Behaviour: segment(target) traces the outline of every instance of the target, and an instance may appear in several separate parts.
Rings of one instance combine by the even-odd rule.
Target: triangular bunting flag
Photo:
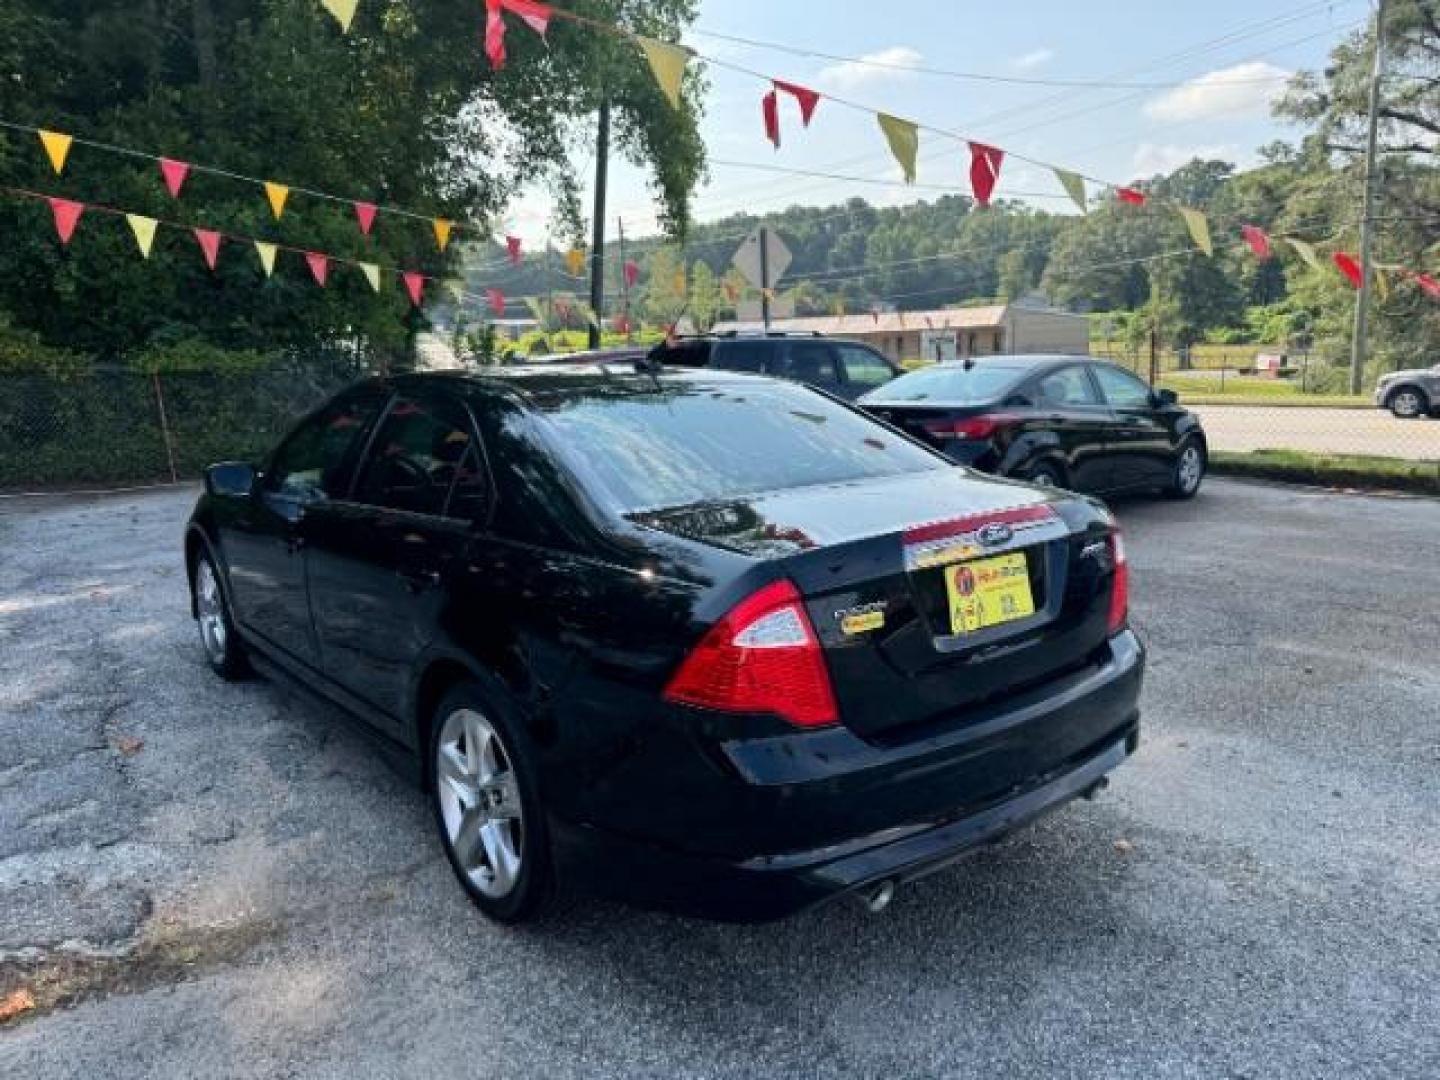
[[[1132,205],[1140,206],[1146,204],[1146,196],[1141,192],[1135,189],[1126,187],[1116,188],[1116,196],[1122,202]]]
[[[503,291],[497,288],[488,288],[486,291],[487,300],[492,311],[497,318],[504,318],[506,307],[505,297]]]
[[[1269,259],[1272,253],[1269,235],[1264,230],[1254,225],[1245,224],[1240,228],[1245,241],[1257,258],[1263,261]]]
[[[656,80],[670,104],[677,110],[682,107],[681,91],[686,64],[689,53],[684,47],[647,37],[637,35],[635,39],[643,50]]]
[[[685,270],[682,268],[676,271],[673,279],[675,288],[677,292],[684,293],[687,291],[687,279]]]
[[[548,6],[535,0],[486,0],[487,11],[485,49],[493,70],[503,67],[506,57],[504,42],[506,27],[501,13],[502,9],[518,16],[537,33],[544,37],[552,11]]]
[[[264,183],[265,192],[275,218],[279,220],[283,213],[290,190],[288,186],[268,181]]]
[[[1289,244],[1311,269],[1321,270],[1321,263],[1313,246],[1307,242],[1294,238],[1287,238]]]
[[[403,283],[413,305],[417,307],[421,306],[425,279],[419,272],[408,271],[401,274]]]
[[[1054,174],[1066,193],[1076,205],[1082,214],[1088,213],[1087,199],[1084,179],[1079,174],[1055,167]]]
[[[38,136],[50,160],[56,174],[63,172],[73,141],[72,135],[45,130],[39,130]]]
[[[193,232],[202,250],[206,263],[210,270],[214,271],[217,265],[219,249],[223,235],[217,231],[195,228]]]
[[[766,137],[778,151],[780,147],[780,132],[778,112],[778,99],[776,91],[771,90],[762,97],[762,118]]]
[[[793,96],[798,102],[802,117],[802,125],[807,128],[813,116],[821,96],[818,92],[796,84],[776,79],[772,81],[773,86]]]
[[[278,249],[277,245],[256,240],[254,244],[266,278],[273,276]]]
[[[914,123],[883,113],[876,113],[877,120],[897,161],[901,165],[905,181],[912,184],[916,178],[916,160],[918,152],[918,128]]]
[[[381,274],[380,267],[375,264],[362,262],[358,264],[362,272],[372,288],[372,290],[378,293],[381,289]]]
[[[325,8],[339,23],[343,32],[348,34],[358,5],[358,0],[322,0],[322,4]]]
[[[723,289],[728,302],[733,305],[738,301],[739,295],[739,291],[736,285],[730,281],[723,282]]]
[[[1422,273],[1414,273],[1412,276],[1416,284],[1424,291],[1433,298],[1440,299],[1440,282],[1430,275]]]
[[[627,288],[633,288],[637,283],[640,271],[639,265],[633,260],[626,260],[623,265],[623,272],[624,278]]]
[[[177,198],[190,170],[190,164],[166,158],[162,158],[159,163],[166,186],[172,197]]]
[[[149,259],[158,223],[155,219],[135,214],[127,214],[126,219],[135,237],[138,246],[143,258]]]
[[[68,245],[73,235],[79,220],[85,209],[84,204],[69,200],[51,197],[47,200],[52,210],[55,227],[62,245]]]
[[[1179,211],[1196,246],[1207,256],[1213,256],[1213,246],[1206,217],[1201,211],[1185,207],[1180,207]]]
[[[975,199],[983,207],[988,207],[995,186],[998,179],[1004,152],[997,148],[970,141],[969,146],[971,154],[970,179]]]
[[[572,248],[567,252],[565,257],[568,270],[571,276],[579,276],[584,268],[585,258],[585,253],[582,249],[576,248]]]
[[[505,239],[508,254],[512,265],[520,265],[522,254],[522,241],[520,237],[507,235]]]
[[[353,204],[356,215],[362,234],[368,236],[371,232],[377,212],[376,204],[358,201]]]
[[[442,252],[446,250],[450,239],[453,223],[446,219],[438,218],[433,220],[433,229],[439,250]]]
[[[310,252],[305,254],[305,260],[317,284],[323,288],[325,286],[328,273],[328,256],[322,253]]]
[[[1364,274],[1360,265],[1351,254],[1343,252],[1334,252],[1332,258],[1335,266],[1351,283],[1355,288],[1360,288],[1364,279]]]
[[[1389,285],[1389,279],[1384,267],[1376,266],[1373,271],[1374,281],[1379,298],[1382,303],[1388,301],[1390,292]]]

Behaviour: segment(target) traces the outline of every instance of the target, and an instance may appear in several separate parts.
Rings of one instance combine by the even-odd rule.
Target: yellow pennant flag
[[[434,234],[440,251],[444,252],[447,247],[450,239],[453,223],[446,219],[438,218],[433,221]]]
[[[1084,179],[1079,175],[1073,172],[1055,167],[1054,174],[1066,193],[1075,203],[1083,215],[1088,212],[1086,191]]]
[[[578,248],[572,248],[567,252],[565,257],[568,270],[571,276],[579,276],[583,270],[585,259],[585,252]]]
[[[126,218],[131,228],[143,258],[148,259],[150,255],[158,223],[156,219],[134,214],[127,214]]]
[[[283,213],[290,190],[288,186],[266,181],[264,184],[265,192],[275,218],[279,220]]]
[[[681,106],[681,89],[688,53],[684,47],[637,35],[636,40],[644,52],[657,82],[672,106],[678,110]]]
[[[918,129],[915,124],[884,113],[877,113],[877,120],[886,138],[892,152],[902,168],[905,181],[912,184],[916,178],[916,159],[918,152]]]
[[[374,291],[378,293],[381,289],[381,273],[380,268],[377,264],[363,263],[358,264],[364,275]]]
[[[1374,280],[1381,303],[1388,301],[1389,297],[1389,281],[1383,266],[1376,266],[1373,268]]]
[[[1196,246],[1207,256],[1213,256],[1213,246],[1206,216],[1200,211],[1191,208],[1181,207],[1179,211]]]
[[[348,33],[352,23],[358,4],[358,0],[322,0],[323,7],[339,22],[343,32]]]
[[[1307,264],[1311,269],[1318,270],[1323,269],[1313,246],[1307,242],[1294,238],[1287,238],[1289,243],[1296,252]]]
[[[277,245],[256,240],[254,243],[266,277],[272,277],[278,249]]]
[[[687,291],[687,282],[685,270],[681,269],[676,271],[674,279],[674,283],[676,291],[683,293]]]
[[[71,135],[45,130],[39,130],[38,135],[56,173],[62,173],[74,139]]]

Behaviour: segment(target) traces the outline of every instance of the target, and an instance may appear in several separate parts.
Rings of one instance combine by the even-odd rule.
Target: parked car
[[[786,378],[813,386],[846,400],[852,400],[896,378],[903,370],[870,346],[854,341],[828,338],[815,334],[729,332],[681,339],[654,347],[649,358],[669,366],[708,367]]]
[[[1136,746],[1143,649],[1127,625],[1128,572],[1120,535],[1104,507],[1083,497],[971,474],[848,406],[798,384],[718,371],[558,366],[405,376],[356,384],[300,422],[261,465],[212,465],[184,538],[193,609],[208,664],[225,679],[256,671],[286,675],[347,710],[412,769],[428,793],[445,853],[463,887],[487,916],[511,923],[532,915],[557,880],[653,906],[719,918],[765,920],[849,891],[883,906],[897,882],[920,876],[1074,796],[1093,793]]]
[[[1430,368],[1403,370],[1382,375],[1377,381],[1374,397],[1377,407],[1390,410],[1395,417],[1403,419],[1417,419],[1429,416],[1440,416],[1440,363]]]
[[[555,353],[541,354],[522,358],[519,362],[528,364],[585,363],[595,364],[600,363],[612,364],[641,362],[645,360],[649,352],[649,346],[620,346],[601,349],[579,351],[570,353]]]
[[[1156,390],[1125,369],[1111,363],[1070,356],[1004,356],[941,364],[914,371],[859,399],[857,405],[940,451],[953,461],[999,475],[1017,477],[1037,484],[1097,493],[1156,488],[1181,499],[1197,494],[1207,467],[1207,442],[1198,417],[1179,406],[1173,390]]]

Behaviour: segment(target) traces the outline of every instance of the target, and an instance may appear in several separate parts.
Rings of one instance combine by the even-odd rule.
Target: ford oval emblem
[[[981,527],[976,534],[977,542],[986,547],[996,547],[1009,542],[1014,536],[1013,530],[1009,525],[998,522],[992,522]]]

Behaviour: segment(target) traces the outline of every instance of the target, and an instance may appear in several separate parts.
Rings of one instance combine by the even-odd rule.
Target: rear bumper
[[[786,740],[754,740],[726,747],[736,773],[728,797],[723,789],[694,792],[696,800],[719,801],[726,821],[739,821],[731,849],[760,853],[741,855],[695,850],[716,842],[699,829],[693,842],[669,838],[664,842],[561,820],[550,823],[561,880],[633,903],[707,918],[751,922],[779,918],[833,897],[887,880],[905,881],[923,876],[1092,789],[1138,746],[1138,705],[1144,651],[1129,632],[1114,640],[1111,659],[1048,693],[978,717],[954,731],[917,739],[901,747],[876,747],[836,729]],[[996,792],[987,783],[1003,767],[1009,784]]]

